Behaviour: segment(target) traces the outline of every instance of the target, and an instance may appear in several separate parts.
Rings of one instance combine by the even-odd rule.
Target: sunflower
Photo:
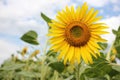
[[[58,52],[59,52],[58,60],[59,59],[63,59],[65,65],[68,61],[69,62],[72,64],[77,62],[79,64],[81,61],[82,58],[84,62],[88,64],[89,63],[93,63],[92,56],[96,58],[99,56],[100,56],[100,52],[98,51],[102,48],[96,43],[101,42],[105,42],[107,41],[100,36],[100,35],[108,33],[108,32],[105,31],[106,28],[109,28],[103,23],[97,22],[102,18],[101,16],[97,16],[98,12],[97,10],[94,10],[94,8],[92,8],[89,10],[88,11],[88,7],[87,3],[84,3],[82,7],[79,7],[75,10],[73,6],[69,7],[67,6],[66,8],[59,12],[58,13],[55,20],[52,20],[52,23],[49,23],[49,25],[51,28],[49,31],[48,36],[50,36],[50,37],[49,41],[51,45],[52,44],[50,49],[52,49]]]

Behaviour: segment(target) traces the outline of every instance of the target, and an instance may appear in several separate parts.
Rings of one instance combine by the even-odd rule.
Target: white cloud
[[[110,3],[119,4],[119,0],[109,0],[112,2]]]
[[[102,14],[104,13],[104,10],[102,9],[98,11]]]
[[[119,23],[120,19],[120,14],[119,16],[115,16],[107,18],[101,21],[104,22],[108,25],[109,29],[107,30],[111,33],[110,34],[103,36],[109,41],[107,42],[111,44],[115,38],[115,37],[112,32],[112,28],[113,29],[117,30],[120,25],[120,21]]]
[[[113,11],[118,12],[116,11],[120,11],[120,7],[118,5],[114,5],[113,7]]]
[[[109,0],[101,0],[103,1],[99,0],[83,0],[86,2],[90,5],[92,6],[99,7],[103,7],[103,6],[108,4]]]
[[[0,33],[4,34],[15,35],[20,35],[27,31],[31,29],[36,30],[39,32],[39,31],[44,32],[46,33],[45,29],[47,29],[47,27],[44,22],[41,18],[40,16],[40,12],[44,12],[47,15],[51,17],[55,17],[53,16],[55,12],[53,12],[57,10],[56,9],[66,6],[69,2],[69,0],[60,1],[54,0],[7,0],[7,5],[5,5],[3,4],[3,0],[1,0],[0,3]]]
[[[117,29],[120,25],[120,15],[116,16],[110,17],[104,20],[108,26],[112,29]]]
[[[110,3],[115,4],[113,5],[118,4],[119,4],[119,0],[101,0],[103,1],[99,0],[83,0],[83,2],[86,2],[90,5],[96,7],[104,7]]]
[[[0,64],[6,59],[10,57],[11,55],[11,54],[15,53],[17,52],[15,51],[19,49],[17,45],[12,44],[7,41],[3,40],[5,39],[0,39],[0,46],[1,44],[0,49]]]
[[[60,6],[58,7],[62,7],[65,6],[68,2],[68,0],[61,1],[51,0],[16,0],[18,1],[14,0],[9,0],[7,5],[4,5],[4,4],[0,6],[1,13],[0,14],[1,14],[0,17],[8,17],[6,18],[10,17],[14,18],[18,17],[18,18],[27,16],[25,17],[28,17],[29,16],[38,14],[42,11],[47,11],[49,14],[53,12],[52,10],[56,9],[56,7]]]

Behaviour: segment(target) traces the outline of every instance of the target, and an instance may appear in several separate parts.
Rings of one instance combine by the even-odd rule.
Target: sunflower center
[[[70,30],[72,35],[76,38],[79,38],[82,34],[83,31],[81,27],[77,26],[73,26]]]
[[[65,40],[72,46],[78,47],[83,46],[86,44],[87,44],[88,40],[89,41],[91,34],[90,36],[90,32],[87,26],[87,25],[84,24],[78,21],[73,21],[73,22],[66,26],[65,33]]]

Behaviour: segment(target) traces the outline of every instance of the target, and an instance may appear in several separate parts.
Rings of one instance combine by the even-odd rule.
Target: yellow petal
[[[61,37],[53,37],[49,39],[49,42],[53,42],[57,40],[64,39],[64,36],[59,36]]]
[[[71,6],[71,15],[73,20],[75,20],[75,13],[74,6]]]
[[[67,47],[65,50],[63,50],[65,54],[64,61],[64,63],[65,65],[68,60],[69,54],[68,52],[70,47],[68,45],[68,49]],[[68,50],[66,50],[66,49],[67,49]]]
[[[69,22],[70,23],[71,20],[70,19],[66,11],[63,11],[64,16],[66,17],[67,22],[66,26]]]
[[[100,20],[101,18],[102,20],[102,16],[98,16],[100,17],[94,18],[88,21],[88,24],[91,24]]]
[[[88,46],[86,48],[90,54],[96,58],[97,58],[97,57],[96,53],[92,50],[90,48],[87,44],[86,46]]]
[[[82,46],[80,49],[81,56],[83,60],[84,60],[87,65],[88,63],[88,59],[87,59],[85,50]]]
[[[52,24],[50,25],[54,27],[65,28],[66,27],[65,24],[52,20],[52,23],[49,23],[49,25]]]
[[[81,8],[80,10],[80,6],[79,6],[76,11],[76,15],[74,16],[76,16],[76,20],[79,20],[81,18],[79,16]]]
[[[66,15],[65,11],[63,10],[60,12],[58,12],[58,17],[57,15],[58,20],[60,20],[61,22],[61,20],[65,23],[69,22],[69,20],[67,16]],[[61,16],[62,16],[62,17],[61,18]]]
[[[88,42],[87,44],[91,50],[95,51],[93,52],[98,52],[98,49],[96,48]]]
[[[85,2],[82,7],[80,13],[80,18],[83,18],[85,16],[88,9],[88,6],[86,2]]]
[[[109,32],[105,31],[92,31],[91,34],[99,34],[97,35],[105,34],[109,34]]]
[[[62,43],[57,43],[59,44],[54,45],[49,49],[52,50],[53,50],[57,52],[58,51],[62,49],[60,48],[64,46],[63,45],[67,42],[63,41]]]
[[[103,49],[95,42],[97,41],[94,41],[90,40],[89,43],[95,47],[99,49]]]
[[[54,36],[55,37],[64,36],[64,34],[58,33],[54,34],[56,33],[48,33],[47,36]]]
[[[94,8],[91,8],[86,16],[85,20],[83,21],[85,22],[89,20],[93,12],[94,12]]]
[[[72,59],[70,61],[71,64],[74,64],[76,60],[75,55],[73,55]]]
[[[91,28],[96,28],[100,27],[104,27],[108,26],[104,23],[100,23],[96,22],[97,23],[89,24],[88,23],[88,27]]]
[[[69,46],[66,42],[61,48],[61,51],[59,56],[58,57],[59,60],[64,57],[68,50]]]
[[[85,21],[88,23],[95,18],[99,11],[97,10],[90,16],[89,20]]]
[[[99,26],[106,26],[106,24],[104,23],[94,23],[96,24],[87,25],[91,28],[95,28]]]
[[[66,8],[66,13],[70,21],[71,20],[72,20],[71,12],[69,8],[68,7],[67,5]]]
[[[68,52],[68,56],[67,56],[69,61],[71,61],[72,58],[74,54],[74,47],[72,46],[71,45]]]
[[[92,34],[91,37],[91,39],[95,40],[99,42],[106,42],[108,41],[102,38],[98,35],[94,34]]]
[[[98,42],[107,42],[107,40],[105,39],[100,38],[99,40],[98,38]]]
[[[98,31],[99,30],[103,30],[108,28],[108,26],[104,26],[100,25],[102,26],[91,26],[88,28],[92,31],[93,30],[94,32],[94,30]]]
[[[79,65],[80,62],[81,54],[80,55],[80,50],[77,46],[75,49],[75,57]]]
[[[59,40],[59,38],[55,40],[50,40],[48,41],[52,44],[56,44],[61,43],[64,41],[64,38],[60,38]]]
[[[64,33],[65,31],[66,30],[62,30],[58,29],[60,30],[50,29],[49,32],[57,34],[56,33],[60,34],[58,33]]]
[[[92,16],[94,19],[99,12],[97,9],[93,14]]]
[[[84,51],[87,59],[92,65],[93,62],[92,57],[86,47],[85,45],[84,47]]]
[[[59,22],[66,24],[67,22],[67,20],[62,16],[63,17],[59,16],[56,16],[56,18],[57,18]]]
[[[92,45],[88,42],[87,44],[92,51],[94,51],[94,53],[97,53],[100,57],[100,53],[99,50]]]

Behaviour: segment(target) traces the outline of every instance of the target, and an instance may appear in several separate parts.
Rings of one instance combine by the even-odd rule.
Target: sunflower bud
[[[41,50],[35,50],[30,56],[29,58],[33,58],[34,57],[41,52],[39,51]]]
[[[117,51],[115,47],[112,48],[112,53],[116,55],[117,53]]]
[[[21,55],[23,56],[27,53],[28,47],[24,47],[22,50]]]
[[[110,59],[112,62],[115,61],[116,56],[114,55],[112,55]]]

